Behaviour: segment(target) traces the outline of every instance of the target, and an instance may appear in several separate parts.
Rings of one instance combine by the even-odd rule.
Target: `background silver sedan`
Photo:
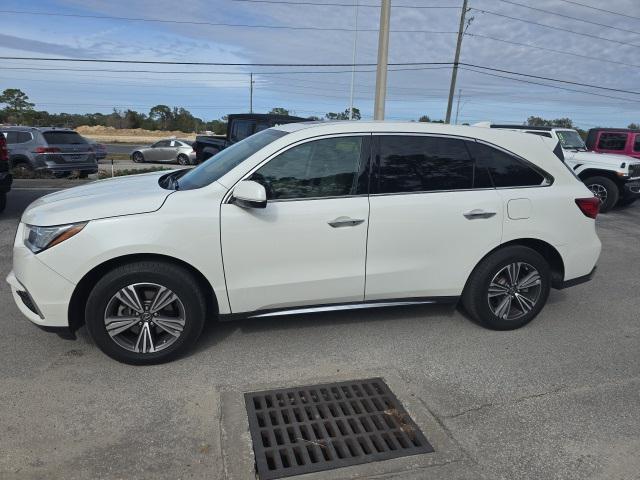
[[[186,140],[174,139],[163,139],[147,147],[138,148],[131,153],[131,159],[135,162],[176,162],[182,165],[195,164],[195,154],[191,142]]]

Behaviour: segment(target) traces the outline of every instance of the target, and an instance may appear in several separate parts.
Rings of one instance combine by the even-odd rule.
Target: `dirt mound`
[[[157,130],[155,131],[143,129],[117,129],[113,127],[99,126],[80,126],[75,129],[79,134],[100,142],[111,143],[115,143],[120,142],[129,143],[152,142],[160,138],[174,137],[195,140],[195,134],[178,131],[167,131]]]

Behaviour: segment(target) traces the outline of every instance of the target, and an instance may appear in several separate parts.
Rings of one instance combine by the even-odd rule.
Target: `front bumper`
[[[624,198],[640,198],[640,179],[636,179],[627,182],[624,184],[623,195]]]
[[[12,183],[13,179],[12,175],[8,172],[0,172],[0,193],[4,193],[8,192],[11,188]]]
[[[6,278],[11,288],[13,298],[21,313],[33,323],[46,329],[55,328],[69,328],[68,308],[71,297],[75,288],[74,284],[53,270],[45,264],[22,243],[23,233],[23,224],[19,224],[13,251],[13,269]]]

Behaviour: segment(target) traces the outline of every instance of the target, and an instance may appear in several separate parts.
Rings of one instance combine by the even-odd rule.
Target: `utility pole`
[[[461,89],[459,89],[458,92],[457,103],[455,120],[454,124],[458,125],[458,119],[460,108],[461,93]]]
[[[449,124],[451,119],[452,105],[455,91],[458,68],[459,61],[464,31],[465,19],[467,11],[468,0],[463,0],[462,10],[460,20],[455,57],[453,67],[448,101],[446,117],[445,123]]]
[[[381,9],[379,34],[378,55],[376,79],[375,103],[374,108],[374,120],[384,120],[385,112],[385,105],[387,85],[388,56],[389,44],[389,31],[391,8],[391,0],[382,0]]]
[[[353,120],[354,96],[355,77],[356,69],[357,40],[358,38],[358,0],[356,0],[354,5],[355,13],[355,26],[353,46],[352,65],[351,85],[350,89],[349,120]]]
[[[253,113],[253,88],[254,82],[253,78],[253,74],[251,71],[250,76],[250,106],[249,113]]]

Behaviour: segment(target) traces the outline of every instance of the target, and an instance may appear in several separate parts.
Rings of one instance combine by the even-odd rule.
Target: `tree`
[[[169,124],[172,119],[172,110],[166,105],[156,105],[150,109],[149,114],[149,118],[156,121],[160,123],[162,129],[166,130],[168,128]]]
[[[419,118],[418,122],[427,122],[425,123],[431,122],[431,120],[429,116],[427,115],[423,115]]]
[[[630,123],[627,128],[629,129],[636,130],[640,130],[640,124],[634,123]]]
[[[275,107],[274,109],[273,107],[269,113],[269,114],[282,115],[289,115],[289,110],[286,109],[281,107]]]
[[[3,113],[7,120],[11,121],[18,122],[24,117],[25,112],[33,111],[34,103],[29,102],[29,97],[19,89],[9,88],[10,89],[5,89],[0,97],[0,103],[5,104],[6,106]]]
[[[568,118],[562,118],[550,120],[544,119],[540,117],[534,116],[529,116],[525,125],[529,126],[550,127],[570,128],[574,128],[573,121]]]
[[[326,114],[326,118],[330,120],[349,120],[349,107],[343,112],[336,113],[334,112],[330,112]],[[359,109],[353,106],[353,120],[361,120],[361,113]]]

